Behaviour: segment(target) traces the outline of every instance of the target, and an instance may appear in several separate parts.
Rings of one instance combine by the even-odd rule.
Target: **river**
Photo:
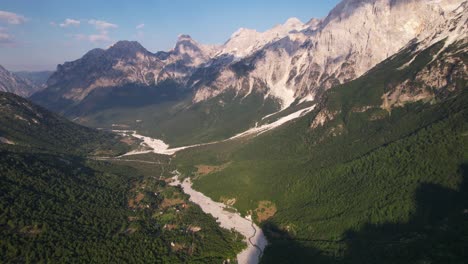
[[[233,229],[241,234],[245,237],[244,241],[248,244],[247,248],[237,255],[238,264],[255,264],[259,263],[261,257],[264,249],[268,243],[263,231],[251,220],[251,216],[242,217],[239,213],[226,210],[226,204],[216,202],[202,193],[193,189],[191,179],[187,178],[180,183],[179,174],[173,178],[171,185],[175,186],[180,185],[185,193],[189,195],[192,202],[198,204],[205,213],[210,214],[217,219],[217,221],[220,226],[229,230]],[[161,140],[141,135],[135,131],[123,130],[115,130],[113,131],[122,134],[129,134],[134,137],[142,140],[141,144],[144,150],[135,150],[121,156],[125,157],[133,155],[148,153],[154,153],[168,155],[172,155],[184,149],[213,144],[217,143],[221,141],[193,145],[175,148],[170,148],[170,146]],[[230,140],[251,135],[257,135],[281,125],[289,121],[297,118],[314,109],[314,106],[293,113],[278,120],[272,123],[250,129],[226,140]]]
[[[276,128],[290,121],[298,118],[306,114],[315,109],[315,105],[309,107],[301,109],[288,115],[282,117],[274,121],[275,122],[265,124],[260,126],[256,126],[229,138],[224,140],[216,141],[205,143],[191,145],[180,147],[172,148],[162,140],[149,137],[138,134],[136,130],[111,130],[114,132],[124,135],[130,134],[132,136],[141,140],[141,146],[146,150],[138,150],[132,151],[121,156],[126,156],[149,153],[152,153],[168,155],[172,155],[179,151],[186,149],[209,145],[236,139],[249,136],[257,136],[261,134]]]
[[[216,218],[220,226],[229,230],[233,229],[239,232],[245,237],[244,241],[247,243],[248,247],[236,256],[239,264],[257,264],[259,261],[268,242],[267,241],[262,230],[251,221],[251,217],[247,216],[246,218],[242,217],[239,213],[235,213],[225,210],[226,206],[225,204],[216,202],[202,193],[197,191],[192,188],[191,180],[187,178],[180,183],[179,176],[175,176],[171,185],[174,186],[180,185],[186,194],[190,195],[190,201],[199,205],[204,212],[211,215]]]

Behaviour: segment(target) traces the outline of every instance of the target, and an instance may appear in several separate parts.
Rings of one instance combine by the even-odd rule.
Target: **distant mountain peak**
[[[300,31],[306,28],[308,26],[297,18],[293,17],[287,20],[284,24],[280,24],[264,32],[259,32],[253,29],[245,28],[240,28],[232,34],[230,38],[223,46],[219,55],[224,54],[232,54],[239,58],[247,56],[260,49],[271,42],[276,41],[285,37],[291,32]]]
[[[315,27],[319,25],[319,24],[322,20],[317,18],[313,18],[309,20],[306,24],[310,27]]]
[[[283,25],[287,27],[296,27],[303,26],[304,24],[301,20],[295,17],[292,17],[288,19],[287,20]]]
[[[187,55],[196,57],[203,56],[202,45],[197,42],[191,38],[191,36],[183,34],[178,36],[178,39],[174,48],[173,51],[175,55],[182,55],[186,54]]]
[[[191,38],[191,36],[189,35],[181,34],[183,35],[179,35],[174,50],[176,50],[176,51],[182,47],[196,48],[199,49],[200,44]]]
[[[178,37],[178,41],[193,41],[192,37],[190,35],[186,34],[180,34]]]
[[[144,53],[149,53],[149,51],[144,48],[139,42],[135,41],[132,41],[122,40],[117,42],[107,49],[108,54],[109,53],[113,53],[116,55],[121,55],[119,56],[126,55],[130,55],[134,56],[137,52]]]
[[[244,35],[259,33],[259,32],[255,31],[257,30],[242,27],[240,28],[231,35],[231,39],[234,38]]]
[[[110,49],[113,48],[144,48],[139,42],[135,41],[123,40],[119,40],[121,41],[118,41],[111,46],[110,45]]]
[[[105,53],[105,50],[100,48],[97,48],[93,49],[87,52],[83,57],[83,58],[87,58],[99,56]]]
[[[186,65],[191,66],[197,66],[207,61],[217,50],[216,46],[205,45],[201,44],[196,41],[189,35],[185,34],[178,35],[178,39],[174,48],[171,52],[178,60],[182,59]]]

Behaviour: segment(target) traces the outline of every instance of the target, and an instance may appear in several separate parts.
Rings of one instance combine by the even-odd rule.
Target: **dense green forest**
[[[116,135],[78,125],[39,106],[33,104],[27,100],[11,93],[0,92],[0,137],[8,140],[11,144],[28,148],[35,148],[49,151],[65,153],[103,155],[109,155],[111,156],[123,153],[129,150],[136,142],[121,143],[121,137]]]
[[[181,102],[166,102],[155,104],[143,105],[137,108],[133,107],[117,106],[94,113],[89,114],[77,121],[87,126],[112,128],[112,124],[118,124],[120,129],[136,129],[142,134],[161,139],[174,147],[214,141],[228,138],[253,126],[263,117],[278,110],[279,106],[277,101],[269,98],[265,100],[265,95],[260,93],[253,93],[243,98],[237,97],[235,91],[230,91],[206,101],[193,105],[191,97]]]
[[[0,93],[0,195],[0,263],[140,263],[144,262],[163,263],[220,263],[228,259],[235,260],[237,255],[245,246],[242,236],[238,233],[220,228],[213,217],[205,214],[198,206],[190,202],[180,188],[167,185],[165,178],[171,176],[170,160],[167,156],[135,157],[134,163],[109,157],[125,152],[139,142],[113,134],[80,126],[12,94]]]
[[[167,263],[219,263],[227,259],[235,259],[236,254],[244,247],[243,237],[236,233],[221,229],[213,218],[203,213],[199,207],[188,202],[188,198],[179,188],[167,186],[164,180],[159,180],[160,170],[152,164],[146,171],[152,170],[152,176],[125,165],[94,161],[72,156],[50,154],[14,152],[0,149],[0,262],[33,263],[48,262],[83,263],[123,262],[128,263],[146,262]]]
[[[454,85],[452,93],[436,90],[431,102],[410,102],[389,110],[382,107],[382,95],[397,84],[413,78],[431,61],[443,45],[439,43],[420,53],[409,66],[402,68],[411,58],[414,47],[404,51],[379,65],[361,78],[330,90],[323,96],[315,111],[296,121],[250,140],[240,140],[186,150],[178,154],[176,160],[180,171],[195,178],[194,187],[217,200],[236,199],[234,206],[243,213],[251,213],[263,228],[271,243],[263,257],[263,263],[349,263],[464,263],[468,257],[464,250],[468,245],[468,191],[467,187],[468,141],[468,95],[465,78],[451,80]],[[325,110],[333,116],[321,126],[311,127],[318,115]],[[464,47],[452,47],[445,52],[466,62],[466,54],[458,52]],[[221,168],[206,174],[199,174],[199,165],[208,165]],[[262,206],[268,201],[270,208]],[[412,86],[418,88],[418,82]]]
[[[372,263],[385,257],[389,263],[412,263],[426,259],[438,263],[444,258],[460,262],[467,257],[463,251],[467,244],[468,233],[467,192],[466,188],[468,152],[468,115],[464,98],[446,103],[449,111],[455,111],[446,116],[438,112],[439,108],[428,109],[419,105],[400,110],[407,122],[390,124],[372,137],[357,139],[332,138],[326,143],[312,145],[316,138],[302,138],[294,132],[306,129],[310,121],[304,119],[278,134],[267,136],[230,154],[212,155],[211,160],[222,159],[221,163],[232,162],[225,169],[197,178],[194,187],[219,200],[224,197],[236,198],[235,206],[243,212],[257,208],[260,201],[267,200],[272,201],[278,209],[274,217],[262,223],[272,245],[265,251],[264,262],[283,263],[291,260],[291,255],[298,258],[293,261],[306,263],[312,258],[324,255],[323,262],[347,261],[361,263]],[[441,119],[415,131],[409,132],[405,126],[419,119],[423,113]],[[404,134],[400,138],[373,148],[390,135],[395,136],[395,130]],[[278,137],[302,140],[302,144],[278,144]],[[209,164],[210,158],[204,157],[199,164]],[[421,107],[419,115],[413,107]],[[227,149],[239,147],[226,145]],[[286,152],[288,158],[282,157]]]

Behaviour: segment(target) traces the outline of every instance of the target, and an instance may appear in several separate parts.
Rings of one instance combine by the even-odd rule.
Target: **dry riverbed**
[[[210,198],[192,188],[191,180],[188,178],[181,183],[179,179],[180,174],[176,171],[176,175],[170,185],[174,186],[181,185],[184,192],[190,196],[190,201],[198,204],[205,213],[210,214],[217,219],[220,226],[229,230],[233,229],[243,235],[248,246],[245,250],[238,254],[237,259],[239,264],[258,264],[264,249],[268,243],[262,230],[252,221],[251,216],[243,217],[235,211],[231,210],[222,203],[215,202]],[[141,144],[143,150],[132,151],[119,157],[121,158],[139,154],[150,153],[154,153],[168,155],[172,155],[181,150],[189,148],[218,143],[214,142],[194,145],[176,148],[170,148],[168,144],[160,140],[138,134],[136,131],[124,130],[115,130],[113,131],[125,135],[130,135],[143,141]],[[259,134],[273,128],[286,120],[293,119],[314,108],[299,111],[270,124],[255,128],[240,134],[231,138],[232,139],[253,134]]]
[[[171,184],[173,186],[181,185],[184,192],[190,196],[190,201],[191,201],[199,205],[204,212],[210,214],[216,218],[221,227],[228,229],[234,229],[246,237],[245,241],[247,242],[248,246],[245,250],[238,254],[237,259],[240,264],[254,264],[259,263],[260,258],[263,253],[263,251],[267,244],[266,238],[260,228],[252,222],[250,216],[244,218],[238,213],[226,210],[225,211],[226,205],[222,203],[215,202],[208,197],[192,188],[192,184],[189,178],[186,179],[182,182],[180,182],[179,177],[175,176]]]

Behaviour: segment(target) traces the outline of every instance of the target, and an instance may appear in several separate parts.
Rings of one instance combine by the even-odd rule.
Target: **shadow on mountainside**
[[[139,108],[151,105],[161,104],[165,102],[172,102],[183,99],[186,96],[192,92],[184,88],[174,82],[166,81],[156,85],[148,86],[129,84],[118,87],[114,87],[106,89],[97,89],[88,94],[79,104],[66,111],[66,115],[86,115],[114,108]]]
[[[411,263],[465,263],[468,258],[468,213],[468,162],[460,166],[459,172],[464,178],[457,191],[433,184],[422,183],[414,195],[416,209],[410,220],[405,223],[366,224],[358,231],[347,231],[342,241],[297,241],[272,223],[264,224],[265,233],[272,244],[266,249],[262,263]],[[317,248],[317,244],[329,252],[335,252],[336,256],[331,256],[324,251]]]

